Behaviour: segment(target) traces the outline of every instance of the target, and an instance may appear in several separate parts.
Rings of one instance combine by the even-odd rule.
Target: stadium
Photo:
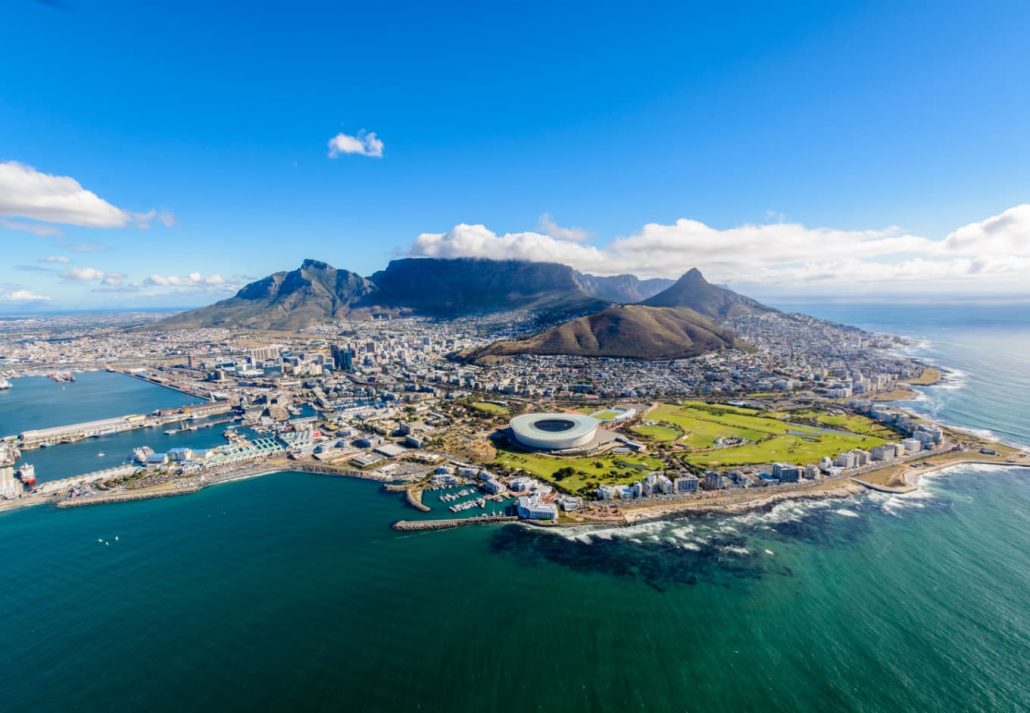
[[[572,413],[536,413],[517,416],[510,421],[511,431],[518,443],[527,448],[546,451],[559,451],[584,448],[594,444],[598,435],[599,421],[591,416]]]

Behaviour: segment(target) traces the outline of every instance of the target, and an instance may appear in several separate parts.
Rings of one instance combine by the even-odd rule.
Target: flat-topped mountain
[[[578,273],[567,265],[513,260],[493,260],[474,258],[441,259],[431,258],[409,258],[391,261],[386,269],[373,274],[370,279],[379,288],[375,299],[378,305],[436,317],[453,317],[509,311],[545,312],[550,315],[583,314],[607,307],[607,301],[586,291],[578,280]]]
[[[688,308],[716,322],[721,322],[741,315],[772,312],[776,310],[726,288],[709,283],[697,268],[692,268],[672,285],[663,291],[641,302],[644,305],[654,307],[681,307]]]
[[[306,259],[297,270],[278,272],[242,287],[234,297],[154,323],[159,328],[235,327],[288,331],[341,318],[360,319],[378,315],[414,315],[448,319],[513,311],[538,315],[551,323],[603,311],[614,304],[641,301],[648,307],[686,307],[717,322],[750,311],[770,311],[759,303],[708,283],[693,269],[677,282],[661,279],[641,280],[631,275],[604,277],[583,274],[563,264],[514,260],[407,258],[391,261],[387,267],[367,278],[316,260]]]
[[[490,363],[509,356],[520,354],[545,355],[573,355],[595,357],[617,357],[650,360],[664,360],[686,358],[724,349],[743,348],[743,344],[732,334],[719,327],[711,320],[690,309],[628,305],[610,308],[594,314],[569,321],[522,340],[498,342],[464,355],[465,359],[477,363]]]

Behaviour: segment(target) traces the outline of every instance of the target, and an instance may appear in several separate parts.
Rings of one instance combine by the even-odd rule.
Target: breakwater
[[[382,482],[386,478],[381,475],[354,470],[346,469],[300,461],[290,461],[287,467],[289,470],[307,473],[333,476],[340,477],[348,477]]]
[[[440,520],[424,520],[420,521],[404,520],[395,521],[391,526],[395,531],[425,531],[451,529],[461,527],[502,523],[519,521],[517,516],[489,516],[487,517],[475,517]]]
[[[405,495],[407,503],[412,507],[422,512],[428,512],[432,509],[422,502],[422,489],[418,488],[410,488],[405,490]]]
[[[63,509],[78,507],[136,501],[179,496],[195,493],[203,488],[205,484],[189,484],[178,488],[159,491],[126,491],[104,495],[94,496],[87,496],[62,500],[56,503],[56,507]]]

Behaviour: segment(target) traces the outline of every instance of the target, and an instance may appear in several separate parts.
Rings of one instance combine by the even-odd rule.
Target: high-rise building
[[[330,348],[334,369],[338,371],[353,371],[353,352],[348,346],[340,344],[333,344]]]

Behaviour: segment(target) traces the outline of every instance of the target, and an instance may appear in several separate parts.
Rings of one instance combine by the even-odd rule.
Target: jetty
[[[397,520],[391,526],[394,530],[407,532],[440,530],[479,525],[484,525],[514,522],[520,519],[516,516],[481,516],[477,517],[435,520]]]
[[[130,490],[114,493],[62,500],[56,503],[56,507],[62,509],[125,502],[137,501],[178,496],[195,493],[203,488],[205,484],[195,483],[188,484],[178,484],[182,487],[170,488],[159,491],[153,489],[147,490]]]
[[[69,443],[91,438],[146,428],[197,420],[228,413],[234,409],[233,405],[227,402],[213,402],[178,409],[157,411],[150,415],[136,414],[21,432],[17,444],[22,451],[64,443]]]
[[[96,484],[135,473],[139,466],[131,464],[126,464],[110,468],[60,479],[38,483],[33,490],[33,494],[45,496],[55,494],[75,487]]]

